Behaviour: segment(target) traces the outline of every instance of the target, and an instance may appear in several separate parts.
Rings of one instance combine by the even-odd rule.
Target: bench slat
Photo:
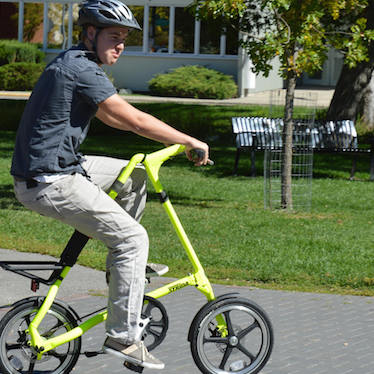
[[[316,150],[349,151],[354,152],[358,152],[357,132],[353,121],[349,120],[344,120],[340,121],[328,121],[324,123],[317,122],[311,127],[301,121],[295,121],[294,124],[295,133],[294,138],[295,143],[302,141],[305,134],[311,138],[311,147]],[[253,147],[257,149],[277,148],[281,148],[282,144],[282,137],[283,119],[273,119],[261,117],[232,117],[232,129],[235,136],[236,147],[239,148]]]

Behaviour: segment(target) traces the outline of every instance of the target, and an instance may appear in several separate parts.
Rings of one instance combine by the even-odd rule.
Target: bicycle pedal
[[[84,354],[87,358],[94,357],[98,355],[106,353],[102,350],[98,351],[88,351],[84,352]]]
[[[124,364],[124,366],[130,370],[131,370],[138,373],[142,373],[144,369],[144,367],[137,365],[127,361],[125,361]]]

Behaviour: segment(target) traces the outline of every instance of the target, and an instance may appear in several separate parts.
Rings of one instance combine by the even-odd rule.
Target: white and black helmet
[[[119,0],[85,0],[81,5],[79,12],[78,25],[83,26],[88,25],[92,25],[98,28],[102,28],[116,26],[125,27],[142,30],[130,9],[123,3]]]

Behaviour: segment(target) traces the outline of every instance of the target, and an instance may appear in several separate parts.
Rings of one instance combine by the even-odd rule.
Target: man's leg
[[[147,176],[144,166],[140,164],[138,164],[126,182],[116,198],[117,203],[131,216],[137,221],[140,222],[145,206],[147,194],[146,186]],[[126,167],[129,161],[114,158],[99,156],[85,156],[82,165],[86,171],[92,182],[107,192],[119,175],[122,169]]]
[[[15,182],[15,190],[17,198],[27,207],[44,215],[58,219],[74,227],[81,232],[105,242],[111,254],[111,280],[109,290],[108,313],[106,328],[111,344],[111,349],[119,350],[122,357],[131,359],[141,365],[154,368],[163,368],[163,364],[148,353],[142,342],[135,342],[137,334],[139,318],[143,302],[145,268],[148,254],[148,237],[144,228],[112,199],[99,187],[80,174],[75,174],[64,178],[50,184],[40,183],[35,188],[27,188],[26,182]],[[129,347],[131,352],[126,351]]]
[[[100,240],[107,246],[111,256],[111,263],[112,281],[109,290],[109,296],[107,330],[109,335],[119,339],[125,343],[132,343],[136,334],[136,328],[143,301],[145,269],[148,253],[148,237],[145,229],[124,210],[100,188],[78,173],[62,179],[50,184],[40,183],[37,187],[28,189],[25,182],[15,182],[15,188],[16,196],[25,206],[44,215],[57,219],[74,227],[79,231],[89,236]]]
[[[140,222],[144,211],[147,193],[146,186],[147,175],[144,166],[140,164],[135,167],[133,172],[119,193],[116,199],[120,206],[124,209],[135,219]],[[82,165],[93,182],[107,192],[117,178],[123,168],[127,166],[128,161],[114,158],[99,156],[85,156],[85,160]],[[169,269],[167,265],[162,264],[148,263],[146,269],[147,277],[156,276],[160,276],[166,273]],[[110,271],[112,261],[110,251],[107,258],[107,265],[106,280],[109,285]]]

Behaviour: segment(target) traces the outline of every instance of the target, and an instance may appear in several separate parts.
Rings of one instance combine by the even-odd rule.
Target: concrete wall
[[[214,69],[233,76],[236,81],[237,77],[237,56],[231,58],[227,57],[218,58],[215,56],[211,58],[192,57],[181,54],[165,55],[167,54],[157,54],[142,56],[136,55],[124,54],[114,66],[110,67],[105,67],[105,70],[111,73],[115,79],[116,86],[120,88],[130,88],[139,91],[148,91],[148,81],[158,74],[167,72],[171,69],[181,66],[190,65],[202,65],[208,68]]]
[[[278,59],[274,59],[273,62],[273,68],[270,72],[268,77],[266,77],[262,74],[257,75],[256,78],[256,85],[254,89],[250,89],[249,92],[250,93],[277,89],[284,88],[284,82],[282,78],[280,77],[279,73],[280,63]]]

